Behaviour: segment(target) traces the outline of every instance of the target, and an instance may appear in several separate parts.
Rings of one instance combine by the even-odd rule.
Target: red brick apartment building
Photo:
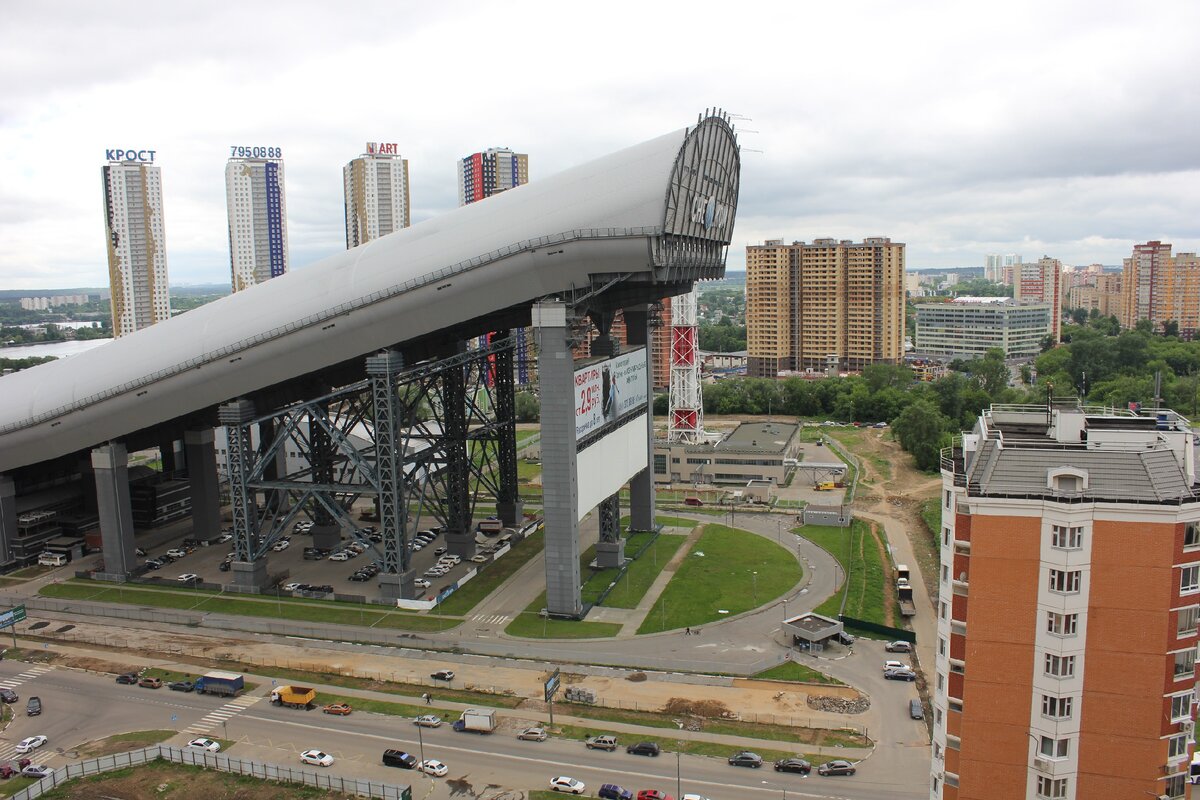
[[[1200,496],[1196,482],[1197,437],[1186,420],[1169,410],[1129,411],[1081,407],[1074,400],[1038,406],[992,406],[954,447],[944,450],[937,646],[931,798],[938,800],[1090,800],[1191,797],[1187,776],[1192,750],[1198,617],[1200,613]]]

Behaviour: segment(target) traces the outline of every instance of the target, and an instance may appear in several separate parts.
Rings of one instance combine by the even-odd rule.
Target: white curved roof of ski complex
[[[686,264],[689,254],[729,244],[736,207],[740,161],[733,131],[721,117],[706,117],[699,123],[450,212],[253,287],[80,354],[0,378],[0,472],[56,458],[420,336],[558,292],[587,287],[593,274],[656,273]]]

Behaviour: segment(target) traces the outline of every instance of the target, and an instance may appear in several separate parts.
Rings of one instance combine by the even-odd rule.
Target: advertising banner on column
[[[576,440],[581,440],[610,422],[615,422],[627,414],[644,411],[647,401],[647,359],[645,347],[577,369],[574,374],[576,398]]]

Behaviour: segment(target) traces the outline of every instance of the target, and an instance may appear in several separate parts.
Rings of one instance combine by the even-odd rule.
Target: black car
[[[368,573],[360,572],[356,572],[349,577],[349,580],[353,582],[366,582],[370,580],[372,576]]]
[[[660,746],[654,742],[640,742],[635,744],[627,746],[626,751],[629,754],[648,756],[659,756],[661,752]]]
[[[811,764],[805,760],[800,758],[787,758],[778,760],[774,764],[775,771],[800,773],[806,775],[810,773],[812,768]]]
[[[218,566],[219,571],[225,572],[231,570],[231,560],[223,560]]]
[[[430,674],[430,677],[435,680],[452,681],[456,674],[451,670],[439,670]]]
[[[316,548],[308,547],[303,550],[303,560],[320,560],[325,557],[322,555],[321,551]]]
[[[138,683],[139,677],[137,673],[130,672],[126,673],[120,674],[116,677],[116,683],[133,685]]]
[[[10,704],[18,702],[19,698],[15,692],[7,688],[0,688],[0,701]]]
[[[168,688],[175,691],[190,692],[194,691],[194,684],[190,681],[184,680],[182,681],[176,681],[168,683]]]
[[[31,696],[28,701],[26,711],[27,716],[36,716],[42,714],[42,703],[39,697],[35,696]]]
[[[319,593],[330,593],[334,592],[334,588],[330,585],[321,585],[317,586],[310,586],[308,591]]]
[[[395,749],[388,749],[383,752],[382,761],[383,765],[388,766],[400,767],[406,769],[414,769],[418,763],[418,759],[414,756],[403,751]]]
[[[729,765],[753,768],[760,768],[763,763],[763,759],[758,754],[748,751],[741,751],[728,758]]]
[[[155,559],[150,559],[145,562],[146,568],[150,570],[157,570],[163,566],[162,562]]]
[[[883,674],[884,678],[889,680],[912,681],[916,681],[916,675],[914,671],[908,668],[886,669]]]

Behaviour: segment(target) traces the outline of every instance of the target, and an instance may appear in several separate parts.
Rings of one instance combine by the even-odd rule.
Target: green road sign
[[[23,604],[4,612],[0,612],[0,628],[6,628],[11,626],[26,619],[26,606]]]

